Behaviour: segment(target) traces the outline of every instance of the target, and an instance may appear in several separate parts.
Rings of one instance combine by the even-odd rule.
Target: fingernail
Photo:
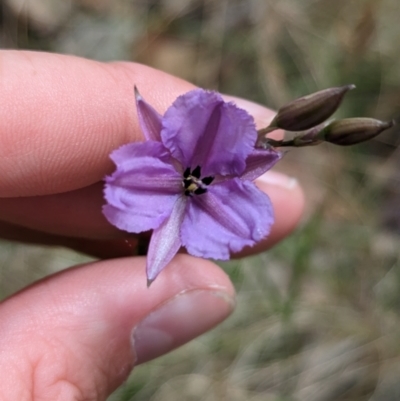
[[[275,186],[291,190],[295,188],[298,184],[296,178],[287,176],[287,175],[277,172],[273,171],[269,171],[256,179],[266,184]]]
[[[195,290],[179,294],[167,302],[151,313],[133,329],[132,340],[132,344],[136,357],[136,365],[148,361],[164,354],[178,347],[212,328],[229,316],[234,307],[234,299],[225,292],[208,290]]]

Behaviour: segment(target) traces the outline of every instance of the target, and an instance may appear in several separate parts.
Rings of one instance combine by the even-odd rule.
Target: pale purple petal
[[[110,176],[106,178],[106,184],[104,192],[107,203],[103,208],[103,212],[109,222],[119,228],[129,232],[137,233],[159,227],[162,222],[169,216],[177,198],[182,192],[182,177],[175,169],[171,163],[171,157],[160,142],[149,141],[142,143],[133,143],[123,146],[112,153],[111,157],[117,165],[117,170]]]
[[[181,246],[180,235],[179,235],[181,225],[185,212],[188,197],[184,196],[180,196],[176,201],[169,217],[165,220],[161,226],[153,231],[149,247],[147,258],[147,277],[149,285],[156,277],[166,266],[176,254]]]
[[[161,136],[160,136],[162,124],[162,116],[149,104],[143,99],[135,85],[135,94],[137,110],[139,121],[141,128],[146,140],[161,141]]]
[[[202,169],[202,176],[225,175],[239,175],[244,171],[246,158],[253,150],[257,135],[253,118],[245,111],[239,108],[232,103],[226,103],[219,94],[198,89],[178,97],[164,115],[161,135],[162,141],[176,159],[180,161],[184,168],[189,167],[193,169],[200,165]]]
[[[260,176],[273,167],[282,157],[282,153],[272,149],[269,150],[265,149],[254,149],[252,153],[251,153],[246,160],[246,168],[240,178],[243,180],[253,181]]]
[[[231,252],[237,252],[246,246],[251,246],[266,236],[269,232],[274,220],[272,205],[267,195],[260,191],[253,183],[235,178],[216,185],[210,186],[208,192],[202,195],[194,196],[190,199],[185,217],[182,224],[181,233],[181,241],[189,253],[195,256],[225,260],[229,258]]]

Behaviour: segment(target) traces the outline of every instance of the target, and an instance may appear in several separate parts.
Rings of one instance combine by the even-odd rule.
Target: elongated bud
[[[354,89],[356,85],[345,85],[347,86],[329,88],[297,99],[280,108],[276,116],[269,127],[275,127],[289,131],[300,131],[308,129],[320,124],[330,117],[337,109],[341,103],[344,96],[348,91]]]
[[[318,134],[318,138],[325,141],[338,145],[345,146],[356,144],[366,141],[375,137],[385,130],[393,126],[395,121],[384,122],[376,119],[368,118],[349,118],[346,119],[334,121],[328,125]]]

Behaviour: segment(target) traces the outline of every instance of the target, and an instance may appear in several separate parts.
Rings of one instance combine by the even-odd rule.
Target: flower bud
[[[346,146],[360,143],[368,140],[380,134],[380,133],[394,125],[394,121],[385,122],[370,118],[348,118],[346,119],[334,121],[325,127],[318,135],[320,139],[337,145]]]
[[[276,116],[269,126],[279,128],[289,131],[302,131],[314,127],[323,122],[335,112],[341,103],[344,96],[348,91],[354,89],[356,85],[345,85],[347,86],[329,88],[297,99],[280,108]]]

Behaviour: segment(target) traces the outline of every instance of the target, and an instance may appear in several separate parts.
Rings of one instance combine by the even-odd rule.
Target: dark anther
[[[207,192],[207,189],[200,187],[198,187],[194,192],[194,194],[199,195],[203,194]]]
[[[196,178],[200,179],[201,173],[201,168],[202,167],[198,166],[192,171],[192,176]]]
[[[200,179],[201,175],[201,167],[197,166],[190,172],[190,168],[186,168],[184,172],[182,182],[185,196],[201,195],[207,192],[206,186],[210,184],[215,178],[211,176],[206,177],[202,180]]]
[[[203,177],[202,181],[205,185],[209,185],[213,182],[214,178],[215,177],[209,176],[204,178]]]

